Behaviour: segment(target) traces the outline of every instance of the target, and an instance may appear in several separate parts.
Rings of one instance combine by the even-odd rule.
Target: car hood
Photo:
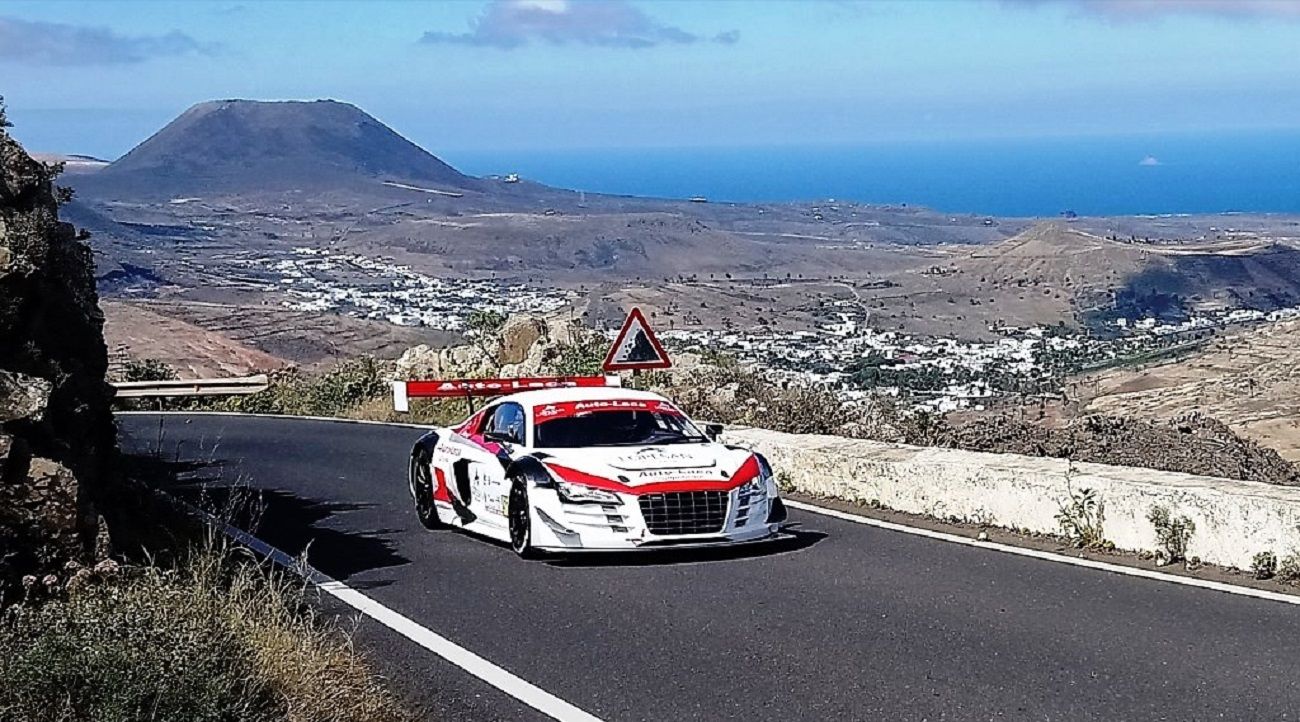
[[[591,447],[579,449],[548,450],[544,458],[546,465],[556,465],[601,477],[618,480],[633,486],[650,483],[688,479],[723,481],[730,479],[752,455],[748,450],[730,448],[714,443],[649,446]]]

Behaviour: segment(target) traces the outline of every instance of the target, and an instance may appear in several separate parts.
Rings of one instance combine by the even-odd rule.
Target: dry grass
[[[171,570],[153,566],[131,567],[98,583],[87,579],[40,601],[27,601],[5,611],[0,631],[0,718],[3,722],[134,721],[138,720],[252,722],[379,722],[411,719],[375,677],[338,627],[318,614],[301,584],[235,551],[211,544]]]
[[[458,423],[469,415],[466,402],[462,399],[410,399],[410,412],[404,413],[394,411],[392,397],[385,395],[360,402],[346,409],[338,415],[343,418],[400,423],[423,424],[438,426],[446,426]],[[482,403],[483,399],[476,399],[476,403]]]

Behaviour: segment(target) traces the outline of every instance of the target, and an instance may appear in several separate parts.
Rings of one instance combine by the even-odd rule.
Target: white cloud
[[[431,31],[425,33],[419,42],[427,44],[451,44],[503,48],[514,48],[536,41],[559,45],[570,44],[631,48],[644,48],[667,44],[690,44],[699,42],[734,43],[739,40],[739,31],[733,30],[706,37],[657,21],[626,0],[492,0],[478,17],[471,21],[469,31],[462,33]]]
[[[0,61],[33,65],[88,65],[137,63],[156,57],[213,53],[217,47],[212,44],[202,43],[179,31],[153,36],[125,36],[106,28],[24,20],[11,17],[0,17]]]
[[[1075,6],[1081,11],[1115,21],[1133,21],[1154,19],[1167,16],[1196,14],[1247,19],[1276,19],[1300,21],[1300,3],[1295,0],[1003,0],[1004,4],[1017,5],[1041,5],[1056,3]]]

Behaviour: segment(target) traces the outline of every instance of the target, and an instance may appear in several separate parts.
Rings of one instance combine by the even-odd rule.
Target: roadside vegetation
[[[1194,557],[1188,558],[1187,552],[1190,541],[1196,530],[1195,523],[1186,515],[1176,516],[1166,507],[1157,505],[1152,507],[1148,514],[1148,519],[1154,526],[1159,546],[1155,555],[1157,564],[1161,565],[1182,562],[1190,567],[1199,565],[1199,560]]]
[[[334,621],[321,615],[309,592],[298,580],[219,542],[207,542],[171,565],[101,563],[93,568],[70,567],[66,575],[26,580],[27,597],[0,614],[0,722],[184,720],[191,722],[263,722],[282,721],[379,722],[411,719],[372,673]]]
[[[1283,583],[1295,585],[1300,585],[1300,550],[1294,550],[1282,559],[1278,565],[1276,575],[1277,579]]]
[[[811,384],[779,382],[755,370],[742,367],[726,357],[719,357],[714,363],[696,368],[689,376],[652,372],[624,379],[627,386],[666,393],[695,418],[718,423],[757,426],[793,433],[832,434],[862,437],[884,434],[895,436],[922,433],[930,416],[899,414],[893,404],[881,403],[865,417],[861,406],[848,406],[831,390]],[[413,423],[446,424],[465,418],[467,404],[461,399],[412,399],[410,413],[394,413],[389,380],[393,372],[392,363],[369,358],[348,360],[313,375],[293,368],[271,373],[269,389],[255,394],[212,399],[118,400],[119,407],[132,410],[194,410],[348,418]],[[538,372],[543,375],[599,375],[605,349],[600,343],[587,342],[561,347],[552,362]],[[123,367],[116,378],[123,381],[176,379],[175,371],[157,360],[133,360]],[[883,428],[888,424],[912,424],[907,431]]]
[[[1252,573],[1257,580],[1266,580],[1274,578],[1276,575],[1278,566],[1276,555],[1272,552],[1266,551],[1258,553],[1253,557],[1251,568]]]
[[[1104,537],[1105,504],[1093,488],[1084,488],[1071,493],[1069,500],[1060,503],[1058,512],[1055,518],[1060,527],[1062,536],[1073,546],[1080,549],[1106,549],[1114,547]],[[1073,476],[1073,467],[1069,475]]]

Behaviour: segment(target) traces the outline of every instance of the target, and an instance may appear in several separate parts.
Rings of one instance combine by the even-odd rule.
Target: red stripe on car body
[[[758,476],[762,472],[758,459],[755,455],[751,454],[736,472],[732,476],[732,480],[740,480],[742,483],[747,482]]]
[[[698,491],[730,491],[751,481],[759,474],[760,470],[756,457],[751,455],[739,469],[727,479],[697,479],[657,482],[635,485],[595,475],[558,464],[546,462],[545,466],[557,476],[565,481],[604,490],[634,495]]]

